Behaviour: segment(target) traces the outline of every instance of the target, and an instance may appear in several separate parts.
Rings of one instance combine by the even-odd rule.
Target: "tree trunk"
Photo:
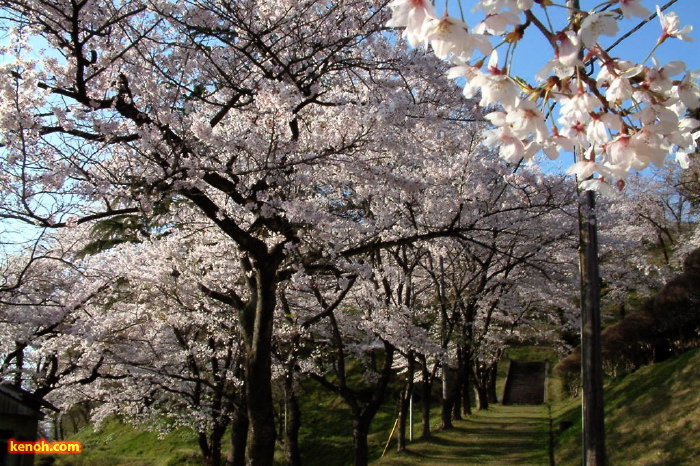
[[[211,450],[208,441],[207,436],[205,432],[198,432],[198,443],[200,451],[204,459],[204,464],[211,465]]]
[[[494,363],[487,371],[488,376],[487,383],[487,393],[489,404],[494,404],[498,403],[498,399],[496,387],[497,377],[497,363]]]
[[[420,355],[421,367],[421,419],[422,429],[421,438],[425,440],[430,438],[431,434],[430,419],[430,413],[432,397],[432,385],[431,374],[427,364],[427,359],[424,355]]]
[[[247,350],[245,371],[246,393],[250,433],[248,448],[248,463],[253,466],[273,466],[276,434],[272,389],[271,352],[272,336],[276,298],[275,264],[273,258],[269,258],[270,263],[264,264],[258,263],[255,271],[256,285],[254,303],[254,315],[246,315],[245,330],[246,334]]]
[[[444,430],[453,428],[452,419],[452,409],[454,402],[454,375],[453,371],[445,361],[442,366],[442,376],[443,380],[442,395],[441,425],[441,429]]]
[[[246,462],[245,451],[246,451],[249,423],[247,411],[244,400],[241,400],[241,402],[235,406],[232,416],[231,423],[231,448],[227,460],[227,466],[245,466]]]
[[[406,429],[409,416],[410,403],[413,390],[413,382],[415,370],[415,355],[411,350],[407,356],[407,366],[406,381],[404,389],[401,394],[399,410],[398,437],[398,442],[397,451],[401,452],[406,449]]]
[[[468,416],[472,414],[471,405],[471,395],[470,391],[472,390],[471,383],[471,378],[470,374],[469,361],[467,360],[463,368],[463,380],[464,380],[461,394],[462,398],[462,402],[463,414]]]
[[[285,400],[286,404],[285,408],[286,412],[285,417],[284,435],[285,441],[285,458],[289,466],[301,466],[301,454],[298,440],[301,423],[301,412],[297,398],[294,392],[294,375],[293,362],[288,365],[285,381]]]
[[[474,386],[477,397],[477,410],[487,410],[489,407],[488,394],[488,390],[487,369],[484,367],[479,367],[478,361],[473,363],[472,374],[474,382]]]
[[[453,391],[452,420],[462,420],[462,398],[461,394],[463,389],[464,381],[463,371],[464,361],[462,349],[460,346],[457,351],[457,367],[455,371],[455,375]]]
[[[210,437],[211,457],[210,461],[212,466],[221,466],[222,462],[222,454],[221,456],[222,443],[221,441],[225,433],[226,429],[226,425],[222,425],[218,422],[214,427],[212,433]]]
[[[488,395],[488,391],[486,387],[482,384],[477,382],[475,386],[477,394],[477,406],[478,410],[486,410],[489,408]]]
[[[369,461],[368,440],[369,423],[365,421],[364,416],[356,416],[353,420],[353,432],[354,454],[354,466],[367,466]]]

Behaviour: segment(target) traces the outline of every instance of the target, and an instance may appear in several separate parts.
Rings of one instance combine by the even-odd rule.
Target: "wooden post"
[[[600,306],[600,283],[598,257],[597,220],[595,209],[595,192],[588,191],[583,194],[580,216],[581,222],[581,302],[581,344],[583,395],[582,411],[583,419],[583,466],[603,466],[605,462],[605,439],[602,352]]]
[[[583,466],[604,466],[606,461],[605,454],[605,437],[602,356],[600,305],[600,285],[595,192],[586,190],[579,202],[579,223],[580,243],[579,248],[581,283],[581,363],[583,390],[582,410],[583,426],[582,452],[583,456],[582,462]],[[580,9],[579,0],[567,0],[570,18]]]

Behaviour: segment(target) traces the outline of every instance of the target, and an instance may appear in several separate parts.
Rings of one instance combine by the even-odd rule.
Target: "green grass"
[[[353,464],[353,446],[352,423],[349,409],[339,396],[320,388],[316,382],[306,381],[301,385],[304,392],[301,397],[302,409],[302,426],[300,430],[300,445],[302,457],[302,463],[306,466],[320,466]],[[389,390],[385,398],[385,402],[372,423],[368,441],[369,454],[370,458],[377,458],[381,455],[391,430],[398,414],[397,394],[395,390]]]
[[[606,408],[606,442],[609,464],[660,465],[688,466],[700,464],[700,383],[700,348],[669,361],[645,367],[621,379],[611,382],[606,388],[605,394]],[[558,466],[579,465],[581,461],[581,415],[579,402],[575,400],[558,406],[555,412],[558,421],[566,420],[575,423],[572,427],[558,436],[556,447],[556,462]]]
[[[185,429],[179,429],[170,433],[161,439],[156,433],[139,430],[130,425],[123,423],[118,418],[112,418],[105,421],[100,430],[95,431],[92,425],[71,436],[69,440],[80,441],[83,447],[82,453],[78,455],[57,455],[57,465],[68,466],[157,466],[198,465],[202,464],[196,439],[192,431]]]
[[[428,465],[446,464],[461,465],[477,464],[492,465],[549,465],[549,414],[546,406],[505,406],[495,405],[489,410],[476,412],[466,420],[454,422],[454,429],[436,433],[429,441],[418,441],[409,444],[407,451],[400,453],[392,453],[373,464],[391,466],[407,466],[415,464]]]

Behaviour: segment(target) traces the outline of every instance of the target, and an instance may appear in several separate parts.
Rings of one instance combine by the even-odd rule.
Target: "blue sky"
[[[694,38],[694,42],[684,42],[677,39],[669,39],[654,54],[662,64],[672,60],[684,60],[690,69],[700,69],[700,17],[700,0],[677,0],[664,13],[676,12],[680,18],[682,25],[694,25],[694,31],[689,35]],[[529,81],[534,81],[535,74],[551,55],[551,47],[532,26],[523,42],[518,48],[514,64],[516,73]],[[613,50],[612,55],[623,59],[638,62],[646,58],[662,32],[658,18],[654,18]],[[468,25],[473,28],[483,17],[482,12],[474,13],[470,10],[477,0],[461,0]],[[620,35],[630,30],[643,20],[639,18],[622,21]],[[642,0],[642,4],[654,14],[656,5],[665,6],[670,0],[653,1]],[[601,0],[579,0],[583,9],[592,8],[600,4]],[[561,22],[565,16],[564,8],[549,7],[550,13],[554,19],[558,12]],[[456,0],[449,0],[450,11],[453,16],[460,16]],[[442,13],[444,6],[443,1],[437,1],[438,14]],[[533,11],[541,18],[542,9],[536,5]],[[614,41],[604,37],[600,40],[604,44]],[[566,0],[553,0],[558,4],[564,4]]]

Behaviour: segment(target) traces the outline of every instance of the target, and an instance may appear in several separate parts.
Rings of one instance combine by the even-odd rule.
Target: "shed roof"
[[[7,414],[31,416],[39,418],[41,415],[41,408],[44,407],[56,411],[60,410],[48,402],[19,387],[2,383],[0,386],[0,414]]]

